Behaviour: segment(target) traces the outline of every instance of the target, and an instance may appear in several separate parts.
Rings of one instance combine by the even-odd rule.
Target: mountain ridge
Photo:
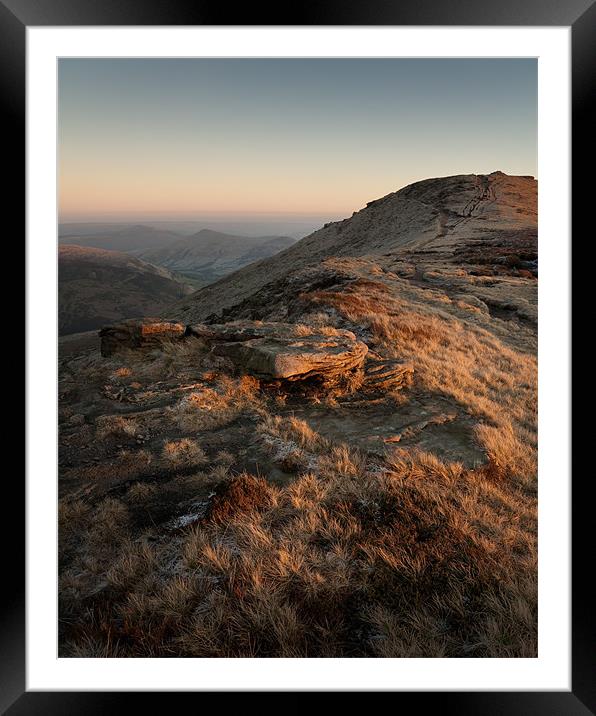
[[[105,228],[87,233],[61,233],[59,240],[60,245],[75,245],[124,252],[132,252],[145,251],[151,248],[157,248],[182,238],[182,235],[172,231],[157,229],[141,224],[131,224],[110,230]],[[74,226],[84,227],[83,224]],[[96,224],[89,224],[90,228]]]
[[[373,201],[347,219],[329,223],[273,257],[264,259],[212,283],[172,307],[173,315],[183,320],[202,320],[242,302],[265,285],[292,271],[321,262],[324,258],[345,256],[374,258],[387,268],[400,257],[429,251],[449,262],[481,243],[489,246],[505,242],[536,247],[537,227],[537,181],[529,176],[513,176],[497,171],[487,175],[460,175],[422,180]],[[419,274],[424,269],[420,266],[415,269]]]

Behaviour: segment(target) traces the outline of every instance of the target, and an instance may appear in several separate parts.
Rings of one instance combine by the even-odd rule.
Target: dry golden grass
[[[299,336],[307,336],[316,334],[321,335],[333,336],[339,334],[339,330],[332,326],[324,324],[310,324],[301,323],[294,326],[294,335]]]
[[[154,495],[157,491],[157,486],[152,483],[137,482],[130,487],[127,494],[128,499],[133,503],[138,502],[142,503],[149,497]]]
[[[183,397],[176,407],[171,410],[181,429],[188,431],[202,431],[220,428],[228,424],[245,412],[254,412],[259,410],[261,406],[261,399],[258,392],[259,382],[250,376],[243,376],[237,380],[226,376],[221,376],[213,387],[206,386]]]
[[[104,461],[89,465],[83,465],[64,473],[70,476],[76,475],[78,481],[88,486],[102,484],[108,484],[114,480],[125,480],[140,479],[153,469],[153,457],[149,450],[142,449],[138,450],[119,450],[116,456],[108,461]]]
[[[134,437],[138,431],[138,426],[134,418],[112,415],[98,417],[96,421],[96,437],[101,440],[110,437]]]
[[[233,454],[228,451],[224,450],[220,450],[215,456],[214,462],[219,466],[228,467],[234,463],[236,458]]]
[[[355,290],[340,292],[317,292],[305,297],[314,303],[332,306],[338,314],[358,326],[367,326],[373,335],[376,350],[385,356],[414,361],[416,384],[429,392],[444,394],[455,400],[471,414],[483,422],[475,432],[479,442],[496,465],[523,482],[530,490],[535,489],[536,466],[537,398],[537,368],[535,356],[509,347],[487,330],[475,324],[462,321],[427,302],[408,300],[392,295],[381,295],[370,289],[365,293]]]
[[[318,434],[303,420],[292,416],[283,417],[279,416],[267,415],[263,421],[257,427],[257,431],[273,460],[285,471],[291,473],[302,473],[314,467],[318,461],[318,457],[314,454],[329,448],[329,441]]]
[[[321,475],[307,474],[282,489],[250,475],[238,476],[220,486],[203,523],[169,543],[132,542],[122,529],[127,517],[115,501],[106,500],[95,515],[121,526],[115,537],[101,547],[105,580],[110,586],[110,601],[95,615],[81,614],[75,637],[65,637],[63,651],[72,655],[100,653],[112,656],[245,656],[320,657],[357,656],[403,657],[408,656],[535,656],[535,530],[533,510],[501,483],[426,456],[398,456],[387,472],[373,472],[362,457],[346,449],[331,452]],[[98,528],[94,526],[87,531],[86,544],[94,546]],[[69,606],[75,608],[77,591],[71,585]]]
[[[176,467],[185,466],[197,466],[205,464],[208,460],[204,452],[197,443],[197,442],[188,438],[165,441],[162,452],[162,458],[168,465]]]
[[[300,447],[310,451],[326,447],[329,443],[312,429],[307,422],[294,416],[280,417],[282,416],[267,415],[264,421],[259,425],[258,430],[261,434],[294,443]]]
[[[126,378],[130,377],[132,375],[132,371],[130,367],[122,366],[114,371],[112,374],[112,377],[117,379]]]
[[[138,365],[134,375],[149,379],[162,379],[176,376],[180,367],[192,364],[199,365],[207,350],[205,345],[201,340],[190,337],[182,341],[165,342],[161,348],[153,352],[150,360],[143,360],[142,355],[136,355],[135,360]]]

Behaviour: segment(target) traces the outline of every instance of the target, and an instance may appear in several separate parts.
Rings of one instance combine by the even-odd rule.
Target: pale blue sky
[[[528,59],[65,59],[59,61],[59,142],[61,219],[97,218],[106,213],[140,218],[165,212],[172,216],[196,213],[265,212],[348,214],[372,200],[422,178],[463,173],[486,173],[499,169],[508,173],[536,175],[537,105],[537,62]]]

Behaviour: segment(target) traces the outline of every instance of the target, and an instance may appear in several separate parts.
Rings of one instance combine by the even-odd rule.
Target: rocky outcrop
[[[239,321],[220,325],[195,325],[188,328],[189,333],[213,344],[213,354],[230,358],[238,370],[257,377],[265,381],[299,381],[314,379],[323,382],[334,382],[361,368],[369,348],[350,331],[344,330],[325,331],[287,323]]]
[[[397,390],[410,385],[413,379],[414,369],[412,363],[396,360],[388,359],[386,360],[367,360],[365,365],[364,382],[364,386],[367,390],[377,392],[384,392],[393,390]]]
[[[109,356],[119,351],[156,348],[168,341],[191,337],[201,339],[215,356],[227,358],[238,372],[254,376],[265,383],[285,383],[312,382],[318,385],[337,385],[344,383],[367,392],[382,393],[411,385],[414,369],[412,363],[391,359],[382,359],[368,352],[368,347],[349,330],[311,327],[299,324],[242,320],[223,324],[197,324],[189,326],[166,320],[148,319],[130,320],[100,330],[102,356]]]
[[[176,340],[189,336],[201,339],[209,346],[214,355],[228,358],[238,371],[257,377],[265,382],[314,380],[320,383],[337,382],[362,369],[368,347],[350,331],[330,328],[322,329],[281,322],[242,321],[211,325],[200,324],[189,326],[176,322],[154,318],[134,319],[102,328],[100,332],[102,356],[110,356],[118,351],[155,348],[167,341]]]
[[[106,357],[123,350],[148,349],[158,347],[166,341],[178,340],[186,334],[186,326],[180,323],[156,318],[145,318],[143,319],[132,319],[116,324],[102,328],[99,332],[101,343],[101,354]]]
[[[315,377],[327,379],[336,379],[361,366],[367,350],[366,345],[358,341],[325,338],[313,336],[308,338],[296,339],[262,338],[244,342],[221,344],[214,349],[214,354],[229,357],[241,370],[266,380],[302,380]]]

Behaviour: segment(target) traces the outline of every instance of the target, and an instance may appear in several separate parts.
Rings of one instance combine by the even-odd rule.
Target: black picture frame
[[[0,97],[5,135],[5,189],[6,205],[18,225],[25,222],[25,200],[24,191],[26,27],[30,26],[125,25],[267,25],[570,26],[572,30],[572,146],[573,178],[572,217],[574,226],[585,225],[590,206],[591,183],[582,179],[589,176],[593,163],[593,144],[590,106],[596,75],[596,2],[592,0],[502,0],[496,2],[485,0],[371,0],[352,4],[318,0],[275,10],[252,3],[235,7],[205,0],[192,2],[149,0],[0,0]],[[573,566],[572,587],[572,692],[400,692],[395,694],[402,708],[415,697],[417,706],[462,714],[583,715],[596,712],[596,621],[593,608],[594,594],[589,556],[584,552],[593,541],[589,475],[587,471],[574,483],[572,515]],[[5,562],[0,615],[0,709],[11,716],[26,714],[89,714],[127,711],[143,697],[149,710],[180,708],[171,698],[196,699],[196,694],[46,692],[25,692],[25,573],[24,516],[24,484],[7,470],[3,487],[5,511],[15,518],[13,525],[3,517]]]

